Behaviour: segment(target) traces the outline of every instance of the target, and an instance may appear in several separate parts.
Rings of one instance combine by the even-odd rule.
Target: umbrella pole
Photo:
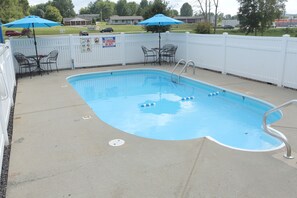
[[[161,48],[161,40],[160,29],[160,25],[158,26],[159,38],[159,65],[161,65],[161,50],[160,52]]]
[[[41,72],[40,62],[37,49],[37,44],[35,34],[34,23],[32,23],[33,30],[33,34],[35,49],[36,55],[37,69],[38,70]]]

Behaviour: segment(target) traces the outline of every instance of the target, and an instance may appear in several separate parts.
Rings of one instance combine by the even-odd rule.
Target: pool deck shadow
[[[135,198],[186,198],[207,197],[236,198],[240,197],[263,198],[282,197],[295,198],[297,194],[297,166],[296,161],[288,163],[285,158],[279,157],[285,152],[284,148],[269,152],[247,152],[235,150],[222,146],[206,138],[202,138],[183,141],[165,141],[142,138],[119,131],[100,120],[70,85],[66,80],[67,76],[83,73],[111,70],[144,68],[144,65],[131,65],[127,66],[97,67],[87,69],[65,70],[44,75],[18,79],[18,85],[15,104],[13,134],[7,191],[7,198],[55,198],[62,197],[89,198]],[[297,98],[297,91],[233,76],[205,70],[198,69],[195,76],[190,71],[183,75],[199,80],[261,99],[276,105]],[[292,150],[297,154],[297,124],[296,119],[297,107],[290,107],[284,110],[284,118],[272,126],[285,133],[292,146]],[[107,142],[117,138],[125,140],[125,145],[118,147],[111,147]],[[148,67],[171,71],[173,67],[165,66],[148,66]],[[91,119],[83,119],[82,116],[91,116]]]

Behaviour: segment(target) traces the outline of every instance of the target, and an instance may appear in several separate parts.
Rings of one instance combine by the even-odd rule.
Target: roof
[[[141,16],[122,16],[114,15],[110,17],[110,20],[143,20],[143,17]]]
[[[180,20],[185,19],[200,19],[204,17],[201,16],[177,16],[173,18]]]
[[[77,21],[91,21],[89,20],[84,19],[77,17],[73,17],[75,18],[64,18],[63,20],[64,22]]]

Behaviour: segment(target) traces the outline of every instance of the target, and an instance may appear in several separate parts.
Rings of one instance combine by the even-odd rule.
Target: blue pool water
[[[261,101],[237,94],[221,88],[205,84],[185,78],[181,78],[179,85],[172,82],[169,73],[162,71],[148,70],[128,70],[86,74],[69,77],[68,81],[92,109],[100,119],[112,126],[125,132],[142,137],[163,140],[184,140],[203,137],[207,136],[219,143],[234,148],[253,151],[274,149],[280,146],[281,142],[265,133],[261,127],[263,115],[268,110],[272,108],[272,106]],[[280,119],[281,115],[279,112],[271,115],[268,119],[268,124]]]

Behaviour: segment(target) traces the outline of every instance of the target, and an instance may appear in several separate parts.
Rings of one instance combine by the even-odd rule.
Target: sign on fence
[[[114,37],[104,37],[102,38],[103,44],[103,48],[112,47],[116,47],[116,38]]]

